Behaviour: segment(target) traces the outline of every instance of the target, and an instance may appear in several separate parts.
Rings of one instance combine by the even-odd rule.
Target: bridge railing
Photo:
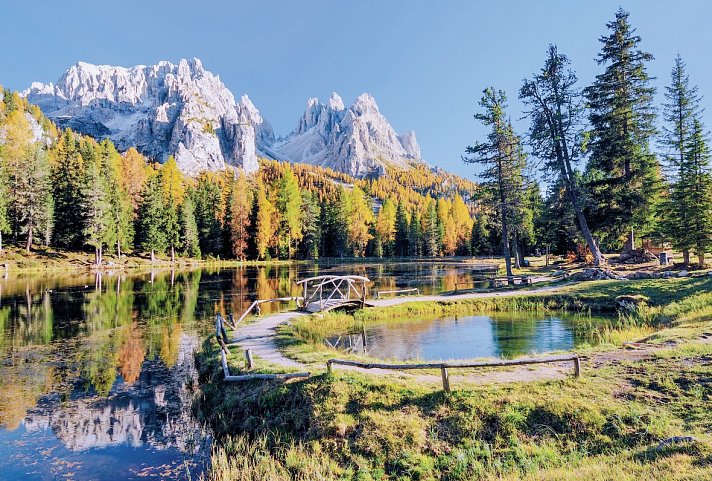
[[[296,282],[303,287],[303,306],[305,309],[312,305],[316,305],[318,310],[322,310],[331,304],[329,303],[351,301],[360,301],[362,306],[365,305],[366,295],[366,283],[371,282],[367,277],[354,275],[339,276],[333,275],[323,275],[309,278]]]

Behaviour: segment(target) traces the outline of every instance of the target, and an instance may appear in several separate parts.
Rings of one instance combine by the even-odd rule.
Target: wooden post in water
[[[254,363],[252,353],[250,349],[247,349],[245,352],[246,361],[248,370],[249,369],[253,369],[254,365]]]
[[[449,373],[446,367],[441,367],[441,371],[443,387],[444,392],[449,393],[450,391]]]
[[[362,288],[361,303],[361,307],[362,309],[365,308],[366,298],[366,282],[364,281],[362,281]]]

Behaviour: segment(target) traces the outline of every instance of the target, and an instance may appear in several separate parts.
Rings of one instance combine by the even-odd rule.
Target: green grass
[[[344,372],[296,382],[229,385],[221,383],[208,349],[198,357],[203,384],[197,415],[213,427],[218,438],[211,471],[206,479],[268,480],[272,479],[375,480],[566,479],[577,480],[600,479],[712,479],[712,450],[708,442],[712,426],[709,404],[712,393],[712,345],[689,344],[662,352],[645,362],[623,363],[585,370],[584,378],[508,385],[461,385],[449,395],[411,380],[385,379]],[[656,450],[660,440],[679,435],[691,435],[702,441]]]

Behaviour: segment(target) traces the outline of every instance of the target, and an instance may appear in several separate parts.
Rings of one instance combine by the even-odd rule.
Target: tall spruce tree
[[[484,169],[480,174],[484,194],[483,201],[493,210],[498,212],[501,227],[502,251],[508,279],[513,277],[510,245],[512,220],[517,208],[517,201],[521,195],[523,179],[524,159],[520,138],[514,134],[511,124],[506,118],[506,96],[504,92],[491,87],[484,90],[483,95],[479,103],[485,112],[475,114],[474,118],[490,130],[485,141],[467,147],[466,152],[469,156],[463,156],[464,162],[480,164]]]
[[[691,85],[682,58],[678,55],[671,73],[671,84],[666,87],[663,114],[664,123],[659,143],[662,150],[669,177],[669,194],[661,209],[660,231],[665,237],[671,240],[674,247],[682,252],[685,264],[690,264],[690,251],[705,251],[703,239],[709,234],[709,227],[705,228],[705,219],[709,217],[709,200],[705,201],[705,195],[699,196],[699,193],[709,189],[699,182],[704,182],[709,166],[705,134],[701,122],[701,100],[697,87]]]
[[[151,261],[155,261],[155,252],[164,252],[167,247],[167,240],[164,225],[165,206],[163,190],[159,176],[154,174],[146,181],[142,197],[142,202],[139,209],[138,224],[138,229],[141,248],[146,252],[150,253]]]
[[[581,160],[583,153],[584,132],[582,95],[576,87],[577,78],[574,72],[569,68],[570,62],[566,56],[559,53],[555,45],[550,45],[544,68],[530,80],[525,80],[520,92],[520,97],[530,109],[526,114],[531,120],[529,139],[534,155],[544,160],[544,171],[553,177],[554,182],[562,184],[569,202],[575,214],[583,236],[597,266],[605,261],[593,237],[584,212],[584,201],[574,168],[575,163]]]
[[[29,253],[37,236],[42,235],[43,243],[48,245],[53,225],[53,205],[51,191],[50,168],[46,153],[39,144],[34,144],[28,148],[22,168],[15,171],[11,183],[12,187],[11,194],[18,222],[19,234],[25,236],[25,248]]]
[[[193,193],[189,191],[186,195],[180,209],[181,246],[183,254],[192,258],[200,258],[201,255],[198,234],[198,228],[196,223],[193,200],[192,201]]]
[[[8,234],[11,232],[10,213],[10,202],[9,181],[8,168],[0,147],[0,252],[3,252],[3,234]]]
[[[597,64],[605,66],[605,71],[597,76],[595,82],[584,90],[590,109],[589,119],[591,126],[590,147],[590,157],[587,168],[587,186],[591,202],[591,219],[595,229],[610,246],[619,246],[628,234],[630,244],[634,239],[634,231],[644,234],[652,227],[660,189],[659,166],[656,158],[650,149],[650,142],[656,131],[654,125],[656,115],[653,104],[654,90],[645,64],[653,59],[652,55],[640,49],[641,39],[630,25],[628,13],[619,8],[614,20],[607,24],[611,34],[600,37],[602,49],[597,58]]]
[[[318,197],[315,192],[304,191],[302,194],[302,233],[303,235],[301,245],[302,256],[307,259],[318,259],[319,255],[319,247],[321,235],[321,227],[320,223],[321,215],[321,209]]]
[[[396,213],[395,238],[395,255],[402,257],[409,255],[408,241],[409,233],[409,228],[407,215],[402,202],[397,204]]]
[[[687,167],[681,177],[682,181],[685,185],[686,195],[690,209],[688,213],[692,221],[692,229],[684,235],[691,235],[693,250],[698,257],[698,263],[701,268],[705,266],[704,258],[706,253],[712,251],[712,154],[709,147],[709,137],[700,119],[694,119],[693,130],[688,156]]]
[[[84,159],[71,128],[67,129],[59,139],[54,152],[54,159],[52,172],[54,205],[54,220],[55,228],[53,237],[54,243],[60,246],[70,248],[80,248],[83,243],[82,229],[77,229],[77,225],[82,225],[84,221],[82,217],[82,201],[81,196],[85,181],[84,164]],[[85,148],[84,155],[89,155]]]
[[[81,205],[84,222],[84,226],[82,232],[85,243],[95,248],[95,264],[98,266],[102,264],[103,249],[107,242],[113,221],[110,216],[111,207],[104,179],[98,163],[95,159],[87,163],[84,185],[82,191],[82,201]]]

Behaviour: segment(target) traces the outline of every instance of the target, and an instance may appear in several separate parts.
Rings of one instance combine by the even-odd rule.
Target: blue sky
[[[279,134],[289,133],[303,112],[308,96],[326,99],[333,90],[340,93],[348,105],[363,91],[374,95],[381,110],[397,131],[415,129],[425,160],[472,179],[473,167],[460,161],[464,148],[484,133],[472,117],[482,90],[492,84],[509,94],[511,118],[519,120],[522,108],[516,97],[522,80],[541,67],[548,43],[556,43],[571,59],[583,86],[602,70],[593,60],[599,51],[598,39],[619,6],[631,12],[631,21],[643,38],[643,48],[656,55],[650,66],[660,102],[676,53],[683,55],[693,82],[698,84],[703,95],[712,101],[712,56],[711,2],[703,0],[660,1],[556,0],[487,1],[307,1],[123,0],[119,2],[18,0],[0,2],[1,85],[20,91],[33,81],[54,82],[67,68],[78,61],[129,66],[197,56],[238,96],[246,92]],[[527,122],[516,122],[522,134]]]

